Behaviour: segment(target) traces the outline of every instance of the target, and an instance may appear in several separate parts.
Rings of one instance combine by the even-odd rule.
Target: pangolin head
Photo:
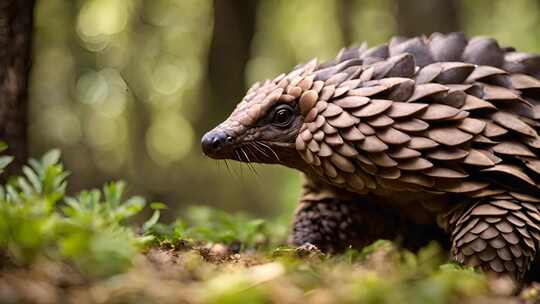
[[[296,149],[296,140],[306,121],[314,121],[317,111],[313,110],[326,83],[321,80],[316,81],[317,60],[312,60],[306,64],[299,66],[288,74],[282,74],[273,79],[252,86],[227,119],[203,136],[202,141],[202,149],[207,156],[217,159],[231,159],[243,162],[270,163],[279,163],[291,167],[302,169],[306,168]]]

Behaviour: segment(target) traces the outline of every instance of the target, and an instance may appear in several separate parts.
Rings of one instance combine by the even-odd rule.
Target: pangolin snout
[[[215,129],[208,132],[202,137],[201,144],[203,152],[208,156],[214,158],[222,158],[226,157],[226,150],[232,146],[233,138],[222,130],[217,130]]]

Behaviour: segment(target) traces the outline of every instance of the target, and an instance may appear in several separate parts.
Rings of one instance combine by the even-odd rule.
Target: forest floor
[[[316,250],[280,248],[272,252],[248,250],[236,254],[229,246],[221,244],[199,244],[195,246],[182,243],[179,248],[166,247],[153,247],[134,257],[132,264],[126,271],[112,276],[98,278],[85,275],[69,263],[40,258],[28,267],[5,266],[0,273],[0,303],[7,303],[340,303],[538,303],[540,287],[533,284],[522,290],[518,296],[513,296],[510,282],[486,279],[482,274],[450,264],[445,264],[440,251],[436,245],[427,246],[417,254],[399,250],[390,242],[380,241],[360,252],[352,251],[336,256],[325,256]]]
[[[140,197],[123,198],[124,182],[109,183],[100,190],[81,191],[76,197],[67,195],[66,172],[59,161],[59,151],[52,151],[39,160],[31,160],[21,176],[10,179],[8,183],[0,186],[0,303],[305,303],[540,303],[540,284],[528,284],[521,290],[515,290],[512,282],[500,279],[490,279],[477,271],[450,263],[446,252],[433,243],[413,253],[389,241],[380,240],[360,250],[351,249],[339,255],[327,255],[310,246],[294,248],[285,246],[289,219],[260,220],[241,214],[231,214],[210,208],[200,207],[187,208],[181,217],[168,224],[160,222],[160,213],[168,211],[163,203],[147,203]],[[148,206],[154,211],[147,220],[132,221]],[[10,160],[0,157],[0,171]]]

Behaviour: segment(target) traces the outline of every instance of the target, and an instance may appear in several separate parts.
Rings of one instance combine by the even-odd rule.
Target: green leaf
[[[167,205],[161,202],[154,202],[150,204],[150,208],[154,210],[163,210],[168,208]]]
[[[53,149],[45,154],[42,158],[41,162],[43,166],[43,167],[47,167],[52,166],[58,163],[61,155],[60,151],[57,149]]]
[[[143,231],[147,232],[148,231],[159,221],[160,216],[160,212],[159,210],[155,210],[150,218],[144,223],[142,227]]]
[[[18,185],[22,191],[25,196],[29,197],[33,195],[35,193],[33,189],[27,181],[27,180],[21,177],[18,177],[17,181]]]
[[[18,192],[17,191],[12,185],[7,185],[6,188],[7,194],[11,202],[20,203],[21,203],[21,199]]]
[[[113,210],[114,214],[115,214],[115,218],[117,221],[121,221],[133,216],[137,214],[142,211],[142,210],[146,204],[144,199],[141,197],[133,197],[120,206]]]
[[[120,203],[125,188],[125,184],[122,180],[117,182],[112,182],[106,185],[105,186],[103,190],[105,197],[106,203],[112,208],[116,208]]]
[[[32,186],[37,193],[42,193],[42,189],[43,189],[41,182],[39,178],[33,170],[29,167],[28,166],[24,166],[22,170],[26,178],[32,185]]]
[[[0,171],[4,169],[6,167],[12,162],[14,158],[11,156],[1,156],[0,159]]]

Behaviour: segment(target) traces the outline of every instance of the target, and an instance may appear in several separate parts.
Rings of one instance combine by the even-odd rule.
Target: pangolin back
[[[264,91],[270,95],[277,90],[284,89],[283,95],[275,94],[274,99],[289,101],[297,97],[299,109],[304,116],[304,122],[296,141],[296,147],[303,159],[320,175],[335,184],[355,192],[364,193],[368,191],[426,191],[434,193],[458,193],[471,197],[480,197],[502,193],[518,196],[522,200],[540,202],[540,191],[536,182],[540,180],[539,139],[540,113],[540,56],[516,52],[511,48],[501,48],[494,39],[478,37],[467,41],[463,34],[453,33],[446,35],[438,34],[410,39],[393,38],[389,44],[368,49],[365,45],[342,50],[334,60],[319,65],[315,60],[299,66],[290,73],[252,88],[243,102],[250,103],[250,99]]]

